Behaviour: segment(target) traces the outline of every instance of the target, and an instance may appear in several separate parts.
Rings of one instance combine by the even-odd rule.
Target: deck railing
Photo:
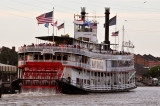
[[[71,83],[70,84],[78,87],[81,88],[88,90],[97,90],[102,91],[106,90],[104,91],[109,90],[123,90],[136,87],[135,83],[126,84],[114,85],[94,85],[84,84],[80,84],[74,83],[76,82],[71,80],[70,82],[68,79],[60,79],[67,83]]]
[[[70,47],[64,47],[48,46],[33,46],[29,47],[20,47],[19,49],[19,53],[30,52],[39,52],[43,54],[45,51],[49,51],[49,53],[53,52],[51,53],[59,52],[70,53],[83,55],[94,58],[100,59],[115,60],[129,60],[133,59],[133,54],[131,54],[117,55],[116,53],[112,53],[112,55],[110,51],[101,51],[101,52],[98,50],[94,51],[96,50],[83,49],[85,48],[82,49]]]
[[[68,61],[54,60],[27,60],[25,61],[19,61],[18,65],[21,66],[26,64],[26,62],[61,62],[63,66],[67,66],[78,67],[85,69],[92,70],[91,65],[78,62],[72,61]],[[104,71],[104,73],[107,69],[108,72],[118,72],[127,71],[134,70],[134,66],[129,66],[131,67],[112,67],[108,68],[105,70],[99,69],[101,70],[96,69],[96,71]]]

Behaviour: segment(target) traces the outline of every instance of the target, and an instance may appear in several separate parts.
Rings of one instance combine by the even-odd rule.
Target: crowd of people
[[[47,43],[43,43],[37,44],[32,43],[31,45],[26,45],[28,46],[25,45],[20,48],[27,47],[37,47],[41,46],[39,47],[43,46],[41,47],[47,46],[48,47],[49,46],[60,47],[64,48],[62,47],[72,48],[76,48],[80,50],[80,49],[85,50],[83,49],[90,51],[91,52],[104,54],[117,55],[128,55],[132,54],[129,52],[119,51],[111,49],[106,51],[107,50],[100,49],[102,50],[98,49],[94,49],[94,47],[93,46],[89,48],[89,47],[80,46],[78,45],[74,45],[60,44]]]

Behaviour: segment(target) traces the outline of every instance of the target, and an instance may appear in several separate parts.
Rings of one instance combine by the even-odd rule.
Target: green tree
[[[156,66],[154,67],[153,67],[147,70],[147,72],[148,76],[154,78],[158,78],[160,74],[160,66]]]
[[[3,47],[0,54],[0,63],[6,64],[13,65],[17,66],[18,64],[18,53],[11,49],[4,47]]]

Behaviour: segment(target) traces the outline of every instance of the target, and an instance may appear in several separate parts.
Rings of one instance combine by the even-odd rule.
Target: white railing
[[[68,61],[54,60],[27,60],[23,61],[19,61],[18,64],[20,66],[25,65],[27,61],[28,62],[61,62],[62,64],[62,65],[66,66],[70,66],[79,67],[90,70],[92,70],[91,67],[91,65],[86,64],[78,62],[72,61]],[[118,72],[127,71],[134,70],[134,66],[129,66],[131,67],[111,67],[106,69],[108,70],[98,70],[98,69],[95,71],[102,71],[105,72],[103,71],[114,72]]]
[[[131,88],[135,88],[136,86],[136,84],[134,83],[126,84],[112,85],[96,85],[82,84],[77,84],[75,81],[71,80],[70,81],[67,79],[62,79],[60,80],[64,80],[62,81],[70,84],[74,86],[78,86],[76,87],[82,88],[88,90],[92,90],[96,91],[97,90],[102,91],[106,91],[109,90],[107,91],[112,90],[123,90]]]
[[[104,91],[109,90],[123,90],[136,87],[135,83],[129,83],[131,84],[126,84],[116,85],[112,85],[114,86],[108,85],[109,86],[105,85],[91,85],[85,84],[82,86],[81,87],[88,90],[99,90],[103,91],[106,90]],[[71,84],[76,86],[79,87],[81,86],[76,84],[75,84],[71,82]]]
[[[100,52],[94,52],[90,51],[87,49],[81,49],[68,47],[64,47],[48,46],[34,46],[30,47],[20,47],[19,49],[19,53],[30,52],[39,52],[43,53],[43,50],[48,50],[46,49],[51,50],[54,52],[61,52],[70,53],[83,55],[94,58],[100,59],[115,60],[129,60],[133,59],[133,54],[127,55],[117,55],[106,53],[106,51],[104,52],[103,50],[100,54]]]
[[[134,68],[134,66],[129,66],[131,67],[111,67],[107,68],[107,70],[112,72],[117,71],[127,71],[135,69]]]

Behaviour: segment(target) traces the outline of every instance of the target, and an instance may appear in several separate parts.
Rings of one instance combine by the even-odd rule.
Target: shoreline
[[[136,86],[139,87],[160,87],[160,85],[152,85],[148,83],[140,82],[136,82]]]

